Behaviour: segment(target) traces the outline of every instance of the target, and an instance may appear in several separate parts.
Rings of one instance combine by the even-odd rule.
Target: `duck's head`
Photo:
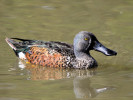
[[[112,56],[117,55],[117,52],[114,51],[107,48],[99,42],[95,36],[93,36],[95,35],[91,33],[86,31],[82,31],[80,32],[75,36],[74,41],[74,52],[76,57],[80,58],[81,57],[82,58],[81,54],[84,53],[84,54],[88,54],[89,56],[89,51],[91,50],[95,50],[101,52],[107,56]]]

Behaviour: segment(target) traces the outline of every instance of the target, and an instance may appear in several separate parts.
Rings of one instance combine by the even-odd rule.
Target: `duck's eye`
[[[83,39],[87,41],[88,39],[89,38],[85,38]]]

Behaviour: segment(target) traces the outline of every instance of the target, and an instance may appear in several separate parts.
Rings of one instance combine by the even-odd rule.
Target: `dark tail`
[[[19,50],[27,47],[27,45],[30,45],[30,43],[32,43],[33,42],[33,40],[28,40],[28,39],[20,39],[20,38],[6,38],[5,40],[6,40],[6,41],[13,50]],[[15,40],[19,40],[19,42],[15,41]],[[14,39],[16,39],[14,40]]]
[[[18,42],[17,42],[12,39],[7,38],[5,39],[8,44],[12,49],[16,51],[18,48],[19,47],[20,47]]]
[[[14,38],[10,38],[13,39],[23,41],[34,41],[32,40],[26,39]]]
[[[17,57],[19,52],[23,52],[24,49],[23,48],[27,47],[23,45],[22,46],[22,42],[18,42],[13,40],[14,39],[7,38],[5,39],[8,44],[13,50],[15,53]],[[17,38],[17,40],[18,40],[18,39]],[[22,40],[21,39],[21,41],[22,41]]]

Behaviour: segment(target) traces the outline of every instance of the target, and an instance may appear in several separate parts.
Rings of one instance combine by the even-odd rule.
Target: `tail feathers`
[[[16,55],[17,56],[21,59],[27,59],[25,57],[25,53],[23,52],[25,49],[24,50],[25,46],[24,46],[19,42],[17,42],[12,39],[7,38],[5,39],[6,41],[13,50]]]
[[[22,42],[18,42],[13,40],[14,39],[7,38],[5,39],[6,41],[12,49],[16,51],[17,50],[21,50],[21,49],[26,47],[26,45],[22,45]]]
[[[17,42],[11,39],[7,38],[5,39],[8,44],[12,49],[16,51],[17,49],[15,45],[15,44],[19,44]]]
[[[13,39],[23,41],[34,41],[32,40],[24,39],[16,38],[10,38]]]

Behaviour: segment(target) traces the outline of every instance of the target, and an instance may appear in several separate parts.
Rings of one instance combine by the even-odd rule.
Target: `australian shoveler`
[[[100,43],[94,35],[93,33],[85,31],[81,31],[75,36],[74,40],[73,45],[61,42],[45,41],[35,40],[31,40],[16,38],[10,38],[12,39],[6,38],[6,41],[9,45],[14,51],[17,56],[21,59],[25,60],[33,64],[44,66],[55,67],[63,67],[68,68],[66,67],[73,68],[85,68],[85,69],[89,68],[93,68],[97,66],[98,65],[95,59],[91,56],[89,52],[90,50],[94,50],[99,51],[108,56],[111,56],[116,55],[118,54],[114,51],[107,48]],[[15,41],[15,40],[19,40],[20,41]]]

